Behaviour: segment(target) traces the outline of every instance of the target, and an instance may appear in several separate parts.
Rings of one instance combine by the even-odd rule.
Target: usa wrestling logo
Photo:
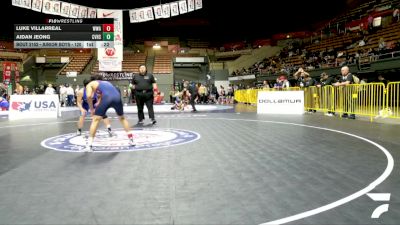
[[[134,129],[133,133],[136,146],[130,146],[126,131],[119,129],[114,130],[111,138],[106,131],[98,131],[95,138],[92,146],[93,152],[123,152],[147,150],[174,146],[189,143],[197,140],[200,138],[200,134],[190,131],[178,129],[158,129]],[[78,136],[74,133],[70,133],[48,138],[42,141],[41,145],[46,148],[58,151],[77,152],[85,151],[88,133],[84,133],[80,136]]]

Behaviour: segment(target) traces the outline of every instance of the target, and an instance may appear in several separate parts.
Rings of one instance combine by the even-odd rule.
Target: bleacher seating
[[[160,55],[155,57],[154,67],[153,72],[155,74],[171,74],[172,72],[172,59],[171,55]]]
[[[352,40],[357,37],[357,34],[353,33],[349,33],[349,34],[342,36],[338,36],[330,37],[319,42],[320,43],[315,43],[308,46],[306,46],[307,51],[312,51],[310,52],[319,51],[324,51],[328,49],[343,49],[347,46],[351,44],[352,44]]]
[[[358,51],[359,50],[363,50],[374,49],[378,48],[379,39],[382,37],[386,44],[394,42],[397,42],[400,38],[400,23],[394,23],[380,30],[379,30],[375,33],[367,36],[367,44],[362,47],[358,47],[348,50],[348,54],[352,54]]]
[[[60,75],[66,75],[67,72],[76,72],[79,74],[83,73],[82,72],[86,67],[92,58],[92,55],[90,54],[74,54],[70,56],[70,61],[68,65],[61,71]]]

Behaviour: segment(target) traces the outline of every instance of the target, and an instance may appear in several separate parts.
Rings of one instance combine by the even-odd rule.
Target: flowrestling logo
[[[134,129],[133,133],[136,146],[130,146],[129,143],[126,132],[124,130],[118,129],[113,131],[113,136],[109,138],[109,134],[105,131],[98,131],[93,143],[93,152],[122,152],[146,150],[169,147],[189,143],[199,139],[200,135],[196,132],[178,129]],[[46,148],[58,151],[77,152],[81,152],[85,150],[86,146],[88,133],[84,133],[80,136],[78,136],[74,133],[70,133],[48,138],[42,141],[41,145]]]

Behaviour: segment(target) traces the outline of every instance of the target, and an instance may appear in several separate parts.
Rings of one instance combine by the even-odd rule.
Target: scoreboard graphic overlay
[[[114,47],[114,19],[47,19],[45,24],[14,24],[14,48],[26,49],[41,48],[110,48]]]

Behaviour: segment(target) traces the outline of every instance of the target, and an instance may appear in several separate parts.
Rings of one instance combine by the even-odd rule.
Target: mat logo
[[[31,106],[32,101],[28,102],[12,102],[12,107],[11,105],[12,110],[20,111],[21,112],[25,111],[29,111]]]
[[[123,152],[147,150],[161,148],[165,150],[169,150],[174,149],[173,146],[185,144],[198,140],[200,137],[199,133],[180,129],[146,129],[134,129],[133,133],[136,145],[130,147],[126,132],[118,129],[113,131],[113,135],[111,138],[106,131],[99,131],[96,135],[96,137],[93,143],[93,152]],[[85,151],[88,133],[78,136],[74,133],[70,133],[49,138],[40,143],[43,147],[59,151],[78,152]]]

